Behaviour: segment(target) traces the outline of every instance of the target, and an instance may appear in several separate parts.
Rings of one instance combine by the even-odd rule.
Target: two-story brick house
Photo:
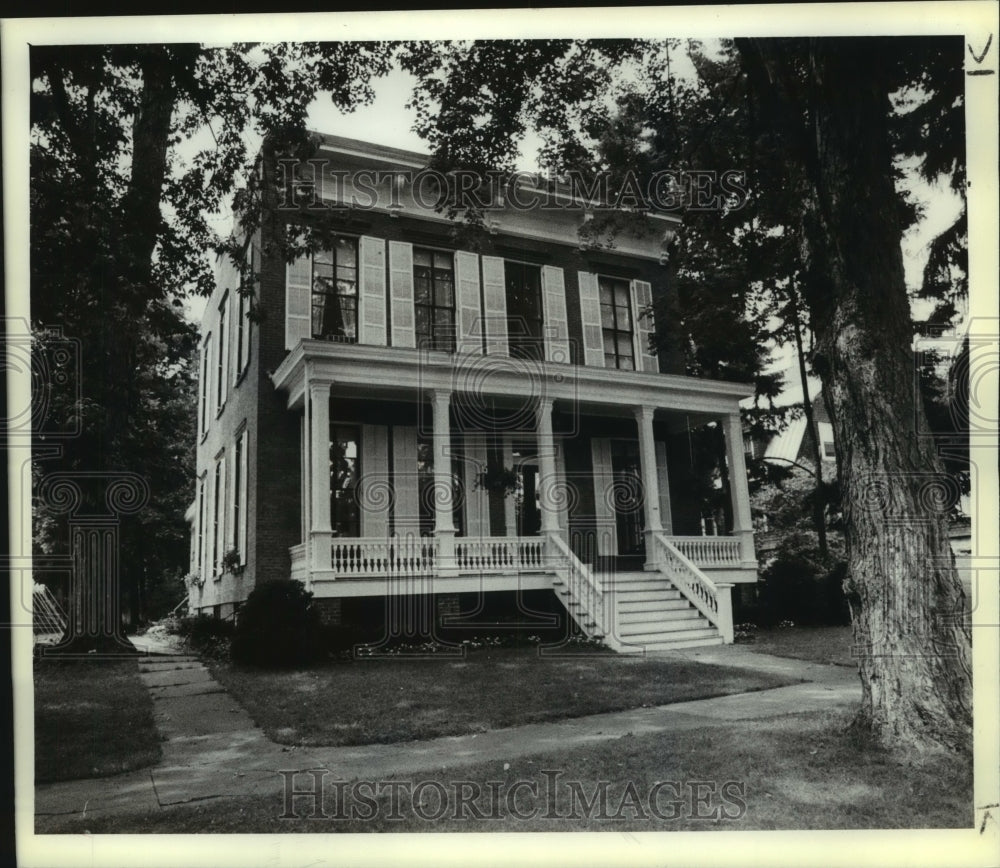
[[[589,213],[572,197],[555,208],[530,207],[537,191],[523,184],[517,200],[492,207],[477,244],[455,241],[454,223],[424,199],[419,174],[428,164],[423,155],[336,137],[320,136],[318,198],[324,203],[349,203],[321,249],[287,263],[273,242],[273,219],[244,241],[254,281],[253,317],[236,268],[220,261],[217,286],[202,322],[197,497],[188,514],[192,525],[190,610],[229,617],[258,582],[290,577],[303,581],[332,619],[350,620],[400,600],[425,600],[457,617],[489,598],[524,609],[540,596],[557,601],[580,627],[618,650],[632,651],[732,641],[731,585],[757,580],[739,408],[750,386],[686,377],[680,361],[650,353],[651,301],[671,292],[664,243],[676,229],[676,217],[658,217],[655,236],[619,234],[612,250],[581,244],[578,229]],[[670,467],[687,460],[686,433],[691,425],[722,425],[727,444],[733,523],[727,536],[701,537],[699,508],[683,485],[672,485]],[[288,207],[275,218],[309,223],[309,207]]]

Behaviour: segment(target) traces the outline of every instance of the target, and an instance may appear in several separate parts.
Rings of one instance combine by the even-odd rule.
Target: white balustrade
[[[524,570],[540,570],[545,568],[544,555],[544,537],[457,537],[455,541],[456,561],[459,570],[463,572],[512,572]]]
[[[684,596],[722,633],[724,641],[730,644],[733,640],[733,632],[730,585],[718,586],[707,576],[674,544],[674,540],[655,532],[652,536],[655,549],[655,561],[659,569]]]
[[[358,578],[425,574],[433,571],[436,558],[437,544],[434,537],[400,536],[386,538],[334,538],[331,548],[331,567],[337,578]]]
[[[557,575],[564,583],[567,610],[588,636],[600,635],[606,637],[612,632],[613,613],[606,610],[607,600],[591,570],[578,558],[558,533],[548,535],[548,549],[549,561]]]
[[[666,536],[667,540],[675,546],[688,560],[701,567],[708,567],[728,565],[737,565],[741,564],[740,542],[739,538],[730,536]]]

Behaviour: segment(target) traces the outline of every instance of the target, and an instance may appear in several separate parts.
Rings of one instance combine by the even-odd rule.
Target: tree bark
[[[808,378],[801,332],[801,324],[798,305],[798,289],[793,285],[791,289],[791,302],[790,306],[793,319],[792,325],[796,347],[799,373],[803,389],[803,408],[808,430],[809,438],[815,470],[814,475],[815,483],[812,507],[814,527],[817,533],[819,551],[824,558],[828,555],[828,546],[826,530],[825,509],[823,498],[823,478],[822,457],[818,432],[813,411],[812,401],[809,394]]]
[[[845,588],[851,607],[864,698],[857,722],[885,745],[907,749],[943,748],[967,750],[971,742],[971,634],[966,613],[966,597],[955,568],[948,533],[946,509],[936,496],[947,487],[917,399],[911,347],[912,334],[900,244],[901,234],[887,125],[890,107],[884,53],[873,39],[815,39],[804,50],[804,76],[789,71],[787,47],[768,40],[741,40],[754,89],[771,88],[766,99],[784,103],[780,122],[788,132],[794,158],[801,160],[814,195],[806,231],[810,260],[807,302],[816,338],[814,367],[821,376],[833,413],[838,471],[842,487],[848,566]]]

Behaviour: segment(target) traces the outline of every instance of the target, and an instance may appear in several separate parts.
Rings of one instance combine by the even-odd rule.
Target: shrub
[[[770,626],[786,621],[806,625],[850,624],[849,608],[841,584],[846,573],[846,563],[833,557],[823,558],[812,545],[808,537],[792,536],[785,541],[779,549],[774,560],[762,571],[756,616],[761,622]]]
[[[204,614],[176,619],[176,624],[171,632],[175,632],[196,652],[213,656],[222,656],[227,652],[234,633],[234,626],[232,621],[220,619]]]
[[[301,665],[315,661],[324,655],[322,624],[317,607],[313,603],[313,596],[298,580],[284,579],[264,583],[255,587],[240,610],[231,648],[232,659],[238,663],[266,667],[277,667]]]

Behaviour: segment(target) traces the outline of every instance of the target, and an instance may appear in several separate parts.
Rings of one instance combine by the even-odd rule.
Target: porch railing
[[[724,641],[730,644],[733,640],[732,606],[729,585],[719,586],[707,576],[669,539],[661,533],[652,534],[654,549],[654,561],[658,568],[685,597],[722,633]]]
[[[741,561],[740,541],[737,537],[721,536],[670,536],[666,538],[678,549],[678,551],[690,561],[702,567],[709,567],[727,565],[739,565]]]
[[[546,567],[544,558],[545,542],[544,537],[457,537],[455,541],[456,563],[459,570],[465,572],[508,572],[526,570],[540,570]]]
[[[557,575],[554,581],[556,591],[564,600],[564,605],[573,619],[589,637],[600,636],[610,643],[612,639],[614,615],[607,607],[609,602],[589,567],[579,560],[559,534],[553,533],[546,538],[549,565]]]
[[[433,572],[438,544],[434,537],[408,536],[391,537],[334,539],[332,543],[331,568],[338,578],[378,577],[397,575],[417,575]]]

